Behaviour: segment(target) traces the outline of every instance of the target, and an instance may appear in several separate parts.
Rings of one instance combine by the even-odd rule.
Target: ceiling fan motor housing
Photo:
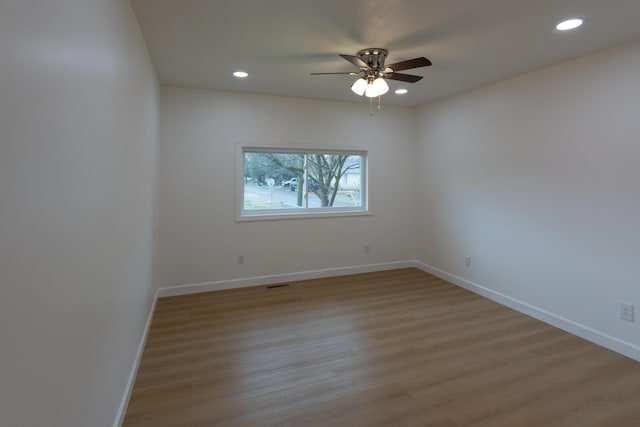
[[[357,57],[367,64],[370,70],[377,74],[383,71],[384,67],[385,60],[388,53],[387,49],[377,48],[369,48],[360,50],[357,54]]]

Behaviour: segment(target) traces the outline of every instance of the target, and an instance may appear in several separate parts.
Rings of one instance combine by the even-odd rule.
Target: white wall
[[[421,108],[418,119],[418,228],[420,238],[417,253],[418,260],[623,341],[640,346],[639,323],[628,323],[618,319],[618,300],[628,300],[640,308],[640,138],[640,42],[635,42],[509,80]],[[472,267],[464,268],[464,255],[472,256]]]
[[[152,234],[157,125],[157,80],[129,3],[124,0],[7,0],[0,5],[0,411],[1,426],[107,426],[113,424],[150,306]]]
[[[385,107],[370,118],[368,102],[345,103],[217,92],[170,87],[161,87],[157,256],[155,262],[156,284],[160,286],[180,285],[407,260],[412,259],[413,176],[412,159],[415,143],[415,109]],[[272,144],[276,146],[356,148],[369,150],[369,157],[372,216],[323,219],[302,219],[235,223],[235,152],[237,143]],[[245,265],[236,265],[237,255],[245,255]],[[371,254],[364,254],[364,244],[371,244]]]

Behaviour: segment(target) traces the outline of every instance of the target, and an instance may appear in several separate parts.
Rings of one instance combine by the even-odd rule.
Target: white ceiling
[[[621,43],[640,38],[640,0],[131,0],[162,84],[310,98],[368,102],[348,90],[355,77],[345,75],[309,76],[309,72],[358,71],[350,63],[339,57],[339,53],[354,55],[360,49],[372,47],[389,49],[388,64],[424,55],[434,63],[432,67],[403,71],[425,77],[415,85],[389,80],[391,90],[405,86],[410,92],[402,96],[390,92],[383,96],[383,104],[419,105]],[[586,23],[576,31],[562,33],[555,30],[555,24],[565,17],[586,16]],[[239,69],[249,72],[249,77],[241,81],[230,74]]]

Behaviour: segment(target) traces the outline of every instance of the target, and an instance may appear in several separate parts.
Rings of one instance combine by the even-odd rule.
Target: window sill
[[[372,214],[370,210],[365,211],[361,210],[353,211],[350,211],[311,212],[289,213],[272,213],[274,214],[267,213],[245,214],[236,217],[236,222],[265,221],[278,220],[282,220],[320,218],[352,217],[365,216],[371,216]]]

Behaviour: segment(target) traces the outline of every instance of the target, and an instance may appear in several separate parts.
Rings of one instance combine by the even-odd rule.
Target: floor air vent
[[[288,283],[284,283],[282,284],[278,284],[268,285],[264,287],[267,289],[273,289],[277,288],[290,287],[290,284]]]

